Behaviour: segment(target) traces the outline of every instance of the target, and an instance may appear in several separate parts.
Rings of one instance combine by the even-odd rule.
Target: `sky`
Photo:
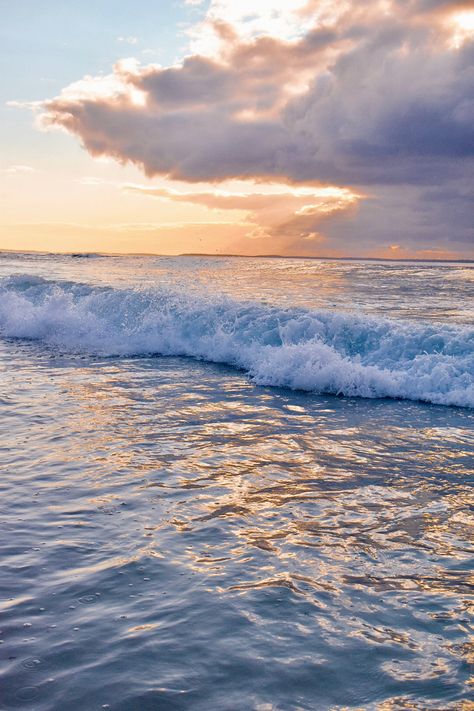
[[[29,249],[45,251],[177,254],[190,252],[439,259],[474,258],[474,1],[412,0],[163,0],[131,1],[1,0],[0,53],[3,69],[0,81],[0,249]]]

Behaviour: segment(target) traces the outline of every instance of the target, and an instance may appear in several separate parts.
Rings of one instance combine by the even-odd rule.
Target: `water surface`
[[[396,318],[395,333],[436,333],[455,333],[457,369],[472,355],[465,337],[472,325],[472,270],[462,266],[347,264],[291,260],[103,259],[77,260],[64,257],[19,257],[2,258],[3,291],[18,308],[9,312],[0,346],[1,388],[0,571],[0,708],[89,710],[248,709],[469,709],[472,696],[472,485],[474,442],[474,410],[405,399],[346,397],[262,385],[231,364],[137,351],[159,322],[118,323],[133,311],[150,320],[150,293],[186,293],[180,314],[191,295],[215,309],[223,292],[232,302],[270,311],[280,323],[288,310],[307,320],[310,311],[351,314],[362,320]],[[114,297],[132,292],[127,308],[100,322],[110,328],[102,339],[88,340],[102,287]],[[132,354],[112,352],[112,325],[135,346]],[[405,346],[395,365],[411,362]],[[292,332],[296,347],[309,332]],[[239,344],[249,331],[232,331]]]

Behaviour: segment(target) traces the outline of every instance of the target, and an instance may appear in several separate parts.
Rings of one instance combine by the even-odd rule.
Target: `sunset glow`
[[[470,523],[474,454],[474,0],[17,0],[1,3],[0,146],[0,492],[0,710],[69,711],[392,711],[404,709],[473,711],[469,611],[474,553]]]
[[[428,9],[420,0],[412,2],[410,13],[394,0],[367,3],[290,0],[255,4],[216,0],[209,2],[182,1],[176,16],[163,6],[161,27],[166,17],[173,32],[165,53],[159,28],[151,33],[145,17],[132,24],[127,17],[106,43],[109,60],[78,58],[67,74],[55,80],[40,76],[22,92],[12,83],[5,94],[6,146],[0,176],[4,204],[0,229],[0,244],[5,248],[45,249],[150,252],[200,251],[269,254],[306,253],[334,255],[392,253],[390,245],[400,244],[399,254],[415,256],[430,253],[472,257],[474,235],[467,216],[471,209],[468,186],[472,172],[472,83],[467,49],[474,37],[474,11],[465,2]],[[255,194],[275,196],[257,205]],[[12,39],[19,20],[12,9]],[[54,74],[56,65],[48,60],[47,72]],[[64,27],[65,43],[73,41]]]
[[[470,40],[474,35],[474,10],[459,13],[453,16],[452,23],[454,30],[451,41],[451,45],[455,48],[461,47],[463,43]]]

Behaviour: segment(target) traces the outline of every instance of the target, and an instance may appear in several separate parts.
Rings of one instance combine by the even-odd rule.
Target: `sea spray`
[[[239,301],[223,296],[183,292],[164,287],[145,290],[94,287],[71,281],[54,281],[28,275],[15,275],[0,280],[0,334],[4,337],[38,340],[67,352],[80,352],[112,356],[148,355],[185,356],[227,364],[243,370],[258,384],[360,397],[388,397],[423,401],[438,404],[474,407],[474,328],[369,317],[363,314],[330,311],[275,307],[257,302]]]

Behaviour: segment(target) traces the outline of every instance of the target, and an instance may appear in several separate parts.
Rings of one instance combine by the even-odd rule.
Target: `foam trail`
[[[0,279],[0,334],[5,337],[35,339],[67,351],[119,356],[156,354],[192,357],[231,365],[246,371],[256,383],[311,391],[363,397],[386,397],[425,401],[438,404],[474,407],[474,328],[391,320],[330,311],[313,311],[301,308],[284,309],[256,303],[234,301],[228,298],[177,292],[162,288],[145,291],[96,287],[73,282],[50,281],[26,274]]]

